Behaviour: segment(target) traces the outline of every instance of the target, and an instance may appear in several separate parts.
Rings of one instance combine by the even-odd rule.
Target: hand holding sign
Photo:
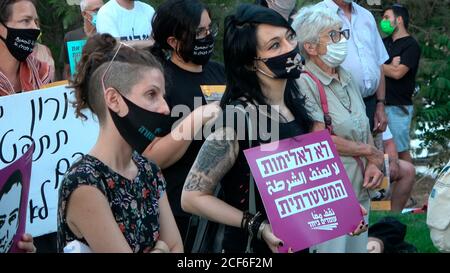
[[[22,237],[25,231],[28,198],[31,174],[32,158],[34,148],[34,144],[28,151],[17,160],[5,168],[0,170],[0,253],[15,252],[20,252],[24,250],[30,252],[34,246],[29,246],[30,239],[28,236]],[[21,237],[22,239],[21,245],[17,245]]]
[[[27,253],[34,253],[36,252],[36,248],[33,242],[33,237],[29,234],[23,234],[21,239],[18,243],[18,248],[26,252]]]
[[[278,238],[274,235],[270,224],[266,224],[268,225],[265,225],[262,233],[262,237],[263,239],[267,244],[270,249],[273,253],[278,253],[278,248],[284,246],[284,244],[281,239]]]
[[[363,233],[367,231],[368,231],[368,224],[366,224],[364,220],[362,220],[354,231],[349,234],[351,236],[358,236]],[[366,209],[361,205],[360,206],[362,215],[365,216],[368,214]]]
[[[267,216],[271,225],[267,229],[264,239],[273,250],[277,242],[283,241],[284,246],[278,248],[279,252],[287,252],[290,246],[295,252],[352,232],[358,234],[365,231],[362,213],[351,184],[329,134],[326,130],[260,146],[244,151],[256,184],[263,201]]]

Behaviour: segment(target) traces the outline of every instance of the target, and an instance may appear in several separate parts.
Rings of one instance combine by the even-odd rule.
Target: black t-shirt
[[[207,104],[202,92],[202,86],[215,85],[225,85],[225,73],[223,65],[211,61],[203,67],[203,71],[199,73],[195,73],[184,70],[175,65],[171,61],[167,61],[164,65],[164,71],[166,83],[166,99],[171,109],[178,105],[186,105],[191,111],[194,110],[194,97],[201,98],[202,105]],[[202,145],[205,140],[194,140],[182,158],[172,166],[164,170],[163,173],[167,182],[167,191],[170,204],[174,215],[177,216],[189,216],[181,208],[180,200],[184,183]]]
[[[249,148],[248,133],[249,128],[246,121],[246,129],[245,140],[239,140],[239,151],[238,156],[233,166],[224,177],[221,182],[223,193],[223,200],[228,204],[240,210],[245,211],[249,209],[249,187],[250,169],[243,151]],[[248,238],[248,235],[242,229],[230,226],[226,226],[222,244],[224,251],[232,253],[240,253],[245,252]],[[262,136],[258,134],[251,144],[253,148],[263,144],[285,139],[301,135],[308,133],[306,126],[300,126],[296,120],[285,123],[279,123],[279,139],[274,139],[262,140]],[[255,253],[272,253],[264,241],[253,238],[252,246]],[[255,198],[256,210],[260,212],[267,218],[262,200],[255,184]],[[238,123],[237,120],[244,120],[237,115],[244,115],[240,112],[233,112],[235,120],[233,124],[236,132]],[[229,104],[235,106],[240,104],[245,107],[247,104],[238,100]],[[257,122],[253,122],[253,126],[261,126],[261,120]],[[271,131],[269,119],[267,121],[267,132]],[[260,127],[253,128],[254,132],[260,132]],[[226,116],[226,109],[223,114]],[[223,124],[228,124],[225,120]],[[268,137],[264,136],[265,139]]]
[[[398,80],[386,76],[386,101],[388,105],[412,105],[412,95],[414,91],[416,83],[415,80],[418,69],[419,61],[421,53],[419,45],[413,37],[409,36],[401,38],[395,41],[392,40],[392,35],[383,39],[384,44],[390,57],[386,64],[390,64],[394,57],[401,56],[401,63],[409,68],[409,70],[404,77]]]

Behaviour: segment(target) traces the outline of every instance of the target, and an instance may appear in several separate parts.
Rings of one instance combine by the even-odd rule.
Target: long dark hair
[[[266,0],[255,0],[255,4],[258,5],[262,5],[260,6],[267,7],[268,9],[268,4]]]
[[[168,0],[161,4],[158,8],[153,18],[152,22],[153,38],[155,43],[150,50],[153,55],[157,57],[162,61],[166,59],[167,53],[172,51],[174,49],[167,43],[167,39],[172,36],[181,41],[180,46],[177,50],[177,54],[186,62],[191,62],[190,55],[193,49],[193,44],[196,37],[196,30],[200,24],[202,12],[206,10],[211,18],[211,14],[207,6],[197,0]]]
[[[234,13],[226,17],[225,22],[225,29],[223,46],[224,54],[224,61],[227,84],[226,90],[222,98],[221,105],[223,107],[233,101],[243,98],[250,102],[254,101],[261,105],[267,105],[267,101],[261,90],[260,83],[256,73],[253,68],[254,60],[257,56],[256,50],[257,46],[257,28],[259,24],[266,24],[283,27],[291,30],[295,32],[285,19],[275,11],[264,7],[252,4],[241,4]],[[298,86],[295,81],[291,80],[287,82],[284,100],[287,108],[291,111],[300,127],[307,131],[312,129],[313,122],[305,107],[305,100],[300,94]]]

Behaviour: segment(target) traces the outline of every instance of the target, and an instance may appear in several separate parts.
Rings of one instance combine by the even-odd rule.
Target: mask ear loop
[[[271,75],[270,75],[262,70],[258,68],[256,68],[256,71],[259,72],[264,75],[272,79],[275,79],[275,77]]]
[[[101,79],[102,87],[104,92],[106,92],[105,79],[107,73],[110,69],[115,59],[119,52],[121,47],[122,47],[122,43],[120,43],[120,44],[108,65],[108,66],[104,72]]]
[[[134,50],[134,48],[128,45],[121,42],[116,51],[113,57],[105,71],[102,76],[101,80],[103,91],[106,92],[105,79],[107,73],[110,69],[114,61],[120,50],[122,46],[126,46]]]
[[[262,70],[261,69],[256,67],[256,66],[255,64],[254,68],[256,72],[259,72],[264,75],[272,79],[275,79],[275,77]],[[265,62],[269,59],[265,58],[256,57],[255,60],[257,61],[261,61],[265,63]]]
[[[134,48],[128,45],[121,42],[120,43],[116,51],[108,65],[108,66],[102,76],[101,81],[104,94],[106,92],[106,88],[105,81],[106,75],[107,73],[110,69],[121,48],[122,46],[126,46],[134,50]],[[124,99],[126,99],[122,93],[115,88]]]

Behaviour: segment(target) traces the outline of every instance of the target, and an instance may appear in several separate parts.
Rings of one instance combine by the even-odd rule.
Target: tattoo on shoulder
[[[231,168],[233,166],[238,154],[239,146],[235,136],[234,130],[229,128],[220,129],[208,137],[200,150],[198,155],[186,179],[184,190],[189,191],[199,191],[213,193],[218,183]]]

